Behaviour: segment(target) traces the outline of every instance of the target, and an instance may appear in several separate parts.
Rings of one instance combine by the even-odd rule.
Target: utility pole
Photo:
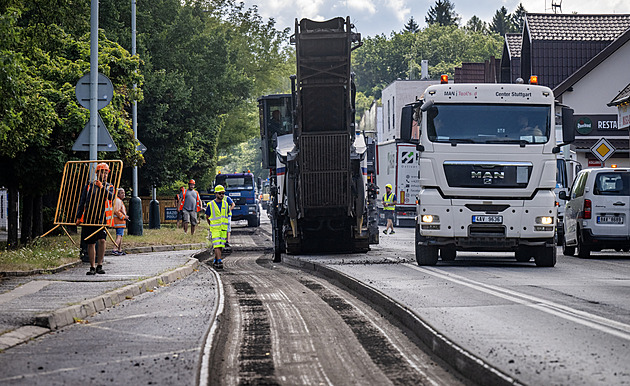
[[[90,114],[90,132],[89,157],[90,161],[95,161],[98,159],[97,146],[98,110],[98,7],[99,5],[98,0],[91,0],[90,56],[90,102],[89,106]],[[94,164],[90,169],[92,178],[95,176]]]
[[[143,223],[142,202],[138,194],[138,166],[134,164],[132,174],[132,197],[130,200],[130,226],[128,230],[128,234],[141,236],[143,233]],[[136,56],[136,0],[131,0],[131,45],[132,55]],[[132,126],[135,140],[138,141],[137,128],[137,101],[134,100],[132,108]],[[137,87],[137,84],[133,84],[134,92]]]

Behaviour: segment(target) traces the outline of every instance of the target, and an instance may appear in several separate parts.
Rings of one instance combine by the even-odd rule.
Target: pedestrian
[[[177,212],[176,222],[176,226],[177,228],[181,228],[182,227],[183,217],[183,210],[179,209],[181,206],[182,201],[185,190],[186,190],[184,186],[181,186],[178,192],[175,197]]]
[[[231,225],[232,211],[235,205],[234,201],[228,196],[230,195],[225,194],[225,198],[229,206],[228,209],[228,220],[227,237],[225,247],[228,248],[230,247]]]
[[[189,182],[189,188],[182,191],[182,199],[178,210],[182,210],[183,228],[185,233],[187,233],[189,222],[191,226],[191,235],[194,235],[196,226],[198,222],[197,213],[202,210],[201,201],[199,193],[195,190],[195,180],[191,179]]]
[[[116,230],[116,242],[117,248],[112,253],[118,256],[127,255],[122,249],[122,241],[127,220],[129,220],[123,200],[125,199],[125,192],[123,188],[119,188],[118,190],[116,199],[114,200],[114,204],[113,208],[114,212],[114,225],[113,225]]]
[[[111,202],[115,197],[114,186],[106,181],[110,170],[106,163],[99,163],[96,167],[96,180],[85,185],[82,189],[76,215],[76,225],[87,224],[91,225],[82,226],[81,235],[81,239],[85,240],[88,246],[88,255],[90,263],[90,269],[86,275],[106,274],[102,267],[105,250],[105,242],[107,235],[104,225],[110,225],[113,217],[113,210]]]
[[[385,216],[387,222],[386,229],[382,232],[387,235],[387,230],[391,228],[390,235],[395,233],[393,226],[394,215],[395,205],[397,204],[397,200],[396,196],[392,191],[392,184],[387,184],[385,188],[387,192],[383,196],[383,208]]]
[[[217,185],[214,190],[215,192],[215,199],[210,201],[206,208],[207,221],[210,227],[210,235],[214,253],[214,259],[213,266],[218,269],[223,269],[222,256],[222,251],[225,246],[227,238],[229,205],[225,197],[225,188],[221,185]]]

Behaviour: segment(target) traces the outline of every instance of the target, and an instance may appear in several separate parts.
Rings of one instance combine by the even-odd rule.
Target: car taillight
[[[585,199],[584,204],[583,219],[591,219],[592,213],[592,204],[591,200],[587,199]]]

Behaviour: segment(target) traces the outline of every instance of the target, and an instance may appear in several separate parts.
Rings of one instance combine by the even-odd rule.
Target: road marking
[[[40,280],[33,280],[10,291],[6,293],[0,294],[0,304],[6,303],[14,300],[20,297],[27,295],[34,294],[53,282],[54,281]]]
[[[218,328],[218,320],[223,313],[224,303],[224,291],[223,284],[218,273],[202,264],[202,266],[209,270],[215,277],[217,284],[217,288],[215,300],[216,311],[212,319],[213,321],[211,326],[205,339],[202,355],[200,367],[199,377],[197,385],[202,386],[206,386],[208,385],[210,370],[209,372],[210,357],[213,341]]]
[[[437,277],[513,302],[537,309],[547,313],[615,336],[626,340],[630,340],[630,325],[616,321],[540,298],[493,285],[483,283],[451,273],[439,272],[434,268],[427,268],[416,266],[412,264],[405,264],[409,267],[417,271]]]

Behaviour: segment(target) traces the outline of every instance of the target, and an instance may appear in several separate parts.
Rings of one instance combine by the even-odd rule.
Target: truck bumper
[[[555,244],[556,211],[554,194],[549,191],[540,191],[532,200],[501,200],[486,198],[477,200],[445,199],[435,190],[426,190],[421,193],[418,209],[417,229],[421,237],[420,242],[425,245],[453,245],[459,250],[494,251],[515,251],[520,246],[549,246]],[[550,224],[543,224],[542,217],[551,218]],[[473,220],[473,216],[486,216],[485,221],[477,219]],[[423,215],[431,215],[433,220],[429,223]]]

